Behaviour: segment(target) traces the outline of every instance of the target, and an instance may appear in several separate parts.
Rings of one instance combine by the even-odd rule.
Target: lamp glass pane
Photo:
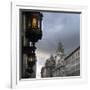
[[[38,19],[34,18],[32,20],[32,28],[36,28],[37,24],[37,20]]]

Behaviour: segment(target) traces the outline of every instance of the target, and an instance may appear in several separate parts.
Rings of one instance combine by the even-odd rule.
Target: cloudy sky
[[[80,14],[74,13],[62,13],[58,12],[60,13],[56,12],[42,12],[43,16],[42,25],[42,29],[43,33],[42,40],[41,40],[36,44],[37,48],[36,52],[37,58],[37,78],[40,78],[40,75],[41,67],[45,65],[44,64],[46,60],[51,54],[55,54],[57,46],[59,42],[63,42],[62,43],[64,46],[65,53],[66,55],[70,53],[73,49],[77,48],[80,44]]]

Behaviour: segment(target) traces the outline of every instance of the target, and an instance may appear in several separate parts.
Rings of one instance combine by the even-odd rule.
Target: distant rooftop
[[[68,58],[74,53],[81,48],[80,47],[79,45],[76,49],[75,49],[65,57],[65,60]]]

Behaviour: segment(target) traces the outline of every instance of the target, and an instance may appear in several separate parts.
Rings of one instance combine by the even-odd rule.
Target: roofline
[[[66,57],[65,57],[64,61],[65,60],[68,58],[75,52],[79,49],[80,49],[80,46],[78,47]]]

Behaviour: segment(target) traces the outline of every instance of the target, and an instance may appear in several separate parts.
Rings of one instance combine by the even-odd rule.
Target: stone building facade
[[[65,64],[64,59],[65,58],[64,54],[60,52],[61,53],[56,54],[56,66],[54,70],[53,71],[53,77],[60,77],[65,76],[65,70],[64,72],[65,68]]]
[[[65,70],[66,76],[80,76],[80,47],[77,48],[71,53],[66,57],[64,61],[65,61]]]
[[[70,53],[69,55],[65,57],[63,54],[63,56],[61,55],[57,55],[55,58],[56,62],[56,66],[55,67],[52,71],[51,73],[50,68],[44,67],[42,68],[41,73],[41,77],[57,77],[72,76],[80,76],[80,47],[79,47],[77,48]],[[52,76],[49,75],[52,73]]]

